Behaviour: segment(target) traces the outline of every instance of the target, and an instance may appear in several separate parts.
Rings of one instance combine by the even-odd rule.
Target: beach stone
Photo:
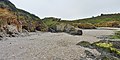
[[[91,52],[87,50],[83,51],[86,53],[86,58],[90,58],[94,59],[95,57],[95,55]]]

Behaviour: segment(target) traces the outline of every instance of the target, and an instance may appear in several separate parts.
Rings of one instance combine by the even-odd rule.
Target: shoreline
[[[111,34],[114,32],[111,30],[91,30],[87,31],[89,30],[84,30],[82,36],[76,35],[72,35],[65,33],[52,33],[48,32],[42,33],[40,32],[38,36],[36,33],[31,33],[29,34],[34,34],[26,37],[17,37],[19,38],[15,37],[9,38],[8,40],[4,41],[0,41],[0,47],[1,45],[0,50],[1,48],[0,53],[0,59],[9,60],[55,60],[59,59],[68,60],[72,60],[76,59],[79,60],[80,58],[85,56],[85,55],[84,51],[87,49],[76,45],[78,42],[83,41],[87,41],[91,43],[98,41],[100,40],[95,37],[99,35],[109,34],[107,33]],[[99,55],[98,51],[97,53],[96,51],[95,53]],[[100,33],[95,33],[98,32]],[[92,36],[91,34],[92,32]],[[92,49],[91,51],[93,51]],[[100,34],[101,33],[103,34]]]

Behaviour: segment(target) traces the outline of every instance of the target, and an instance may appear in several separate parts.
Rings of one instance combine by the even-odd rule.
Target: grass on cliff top
[[[98,23],[102,22],[100,23],[104,22],[109,21],[119,21],[120,19],[119,15],[120,16],[119,12],[118,14],[101,14],[100,16],[94,17],[83,19],[81,19],[73,21],[73,22],[82,23],[92,23],[93,24]]]

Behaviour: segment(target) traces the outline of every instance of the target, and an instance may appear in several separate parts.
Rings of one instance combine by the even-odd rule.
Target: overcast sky
[[[102,13],[120,13],[120,0],[9,0],[17,6],[15,7],[21,8],[19,9],[23,9],[40,17],[40,18],[49,17],[49,16],[52,17],[56,17],[64,19],[79,19],[89,17],[100,15]]]

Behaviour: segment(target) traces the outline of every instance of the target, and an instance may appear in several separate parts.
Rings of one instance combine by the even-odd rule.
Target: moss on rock
[[[101,52],[103,51],[111,54],[115,56],[116,57],[120,58],[120,50],[114,47],[113,43],[108,42],[110,43],[108,43],[102,42],[99,42],[92,44],[95,45],[97,49]]]
[[[91,45],[92,44],[86,41],[82,41],[78,43],[75,45],[79,45],[83,47],[90,47]]]
[[[96,43],[97,46],[100,47],[108,48],[113,46],[113,44],[111,43]]]
[[[115,47],[118,46],[120,42],[118,41],[109,41],[107,42],[102,40],[91,44],[90,43],[86,41],[82,41],[76,44],[77,45],[79,45],[83,47],[91,48],[91,47],[95,49],[102,54],[100,56],[96,56],[96,60],[100,60],[98,59],[103,60],[119,60],[120,58],[120,48],[118,47],[119,48]]]

